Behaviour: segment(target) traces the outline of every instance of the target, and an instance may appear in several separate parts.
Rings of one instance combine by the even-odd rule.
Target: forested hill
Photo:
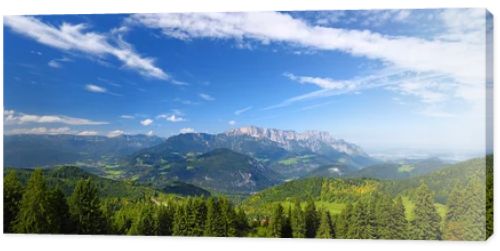
[[[207,191],[192,185],[180,182],[171,182],[160,188],[154,188],[125,181],[118,181],[105,178],[94,175],[87,172],[78,167],[72,166],[58,166],[50,169],[44,169],[43,172],[49,187],[57,187],[62,190],[64,194],[68,195],[72,193],[77,182],[82,179],[91,179],[99,190],[102,197],[125,198],[139,198],[148,197],[164,193],[169,193],[181,195],[207,195],[211,194]],[[8,169],[10,168],[4,170],[4,175],[10,171],[15,172],[20,181],[24,185],[26,183],[33,171],[33,169]]]
[[[420,184],[425,183],[434,193],[436,202],[445,204],[450,193],[455,185],[465,187],[469,179],[474,176],[478,176],[483,181],[485,180],[486,164],[487,159],[492,161],[492,155],[486,158],[478,158],[458,163],[422,176],[399,180],[381,180],[365,178],[324,178],[318,177],[295,180],[264,190],[248,198],[244,203],[250,208],[257,208],[274,202],[278,202],[300,200],[302,201],[311,198],[316,201],[322,201],[328,203],[336,202],[340,203],[351,202],[366,195],[370,195],[375,192],[389,193],[393,196],[401,195],[410,198],[413,196],[413,192]],[[493,169],[490,164],[489,169]]]

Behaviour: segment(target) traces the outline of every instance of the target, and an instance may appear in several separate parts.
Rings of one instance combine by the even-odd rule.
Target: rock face
[[[337,139],[327,132],[317,131],[307,131],[300,133],[294,131],[273,129],[250,126],[251,127],[246,127],[238,128],[224,133],[229,136],[250,136],[259,139],[266,139],[278,143],[280,146],[289,151],[304,151],[308,150],[314,153],[324,154],[329,152],[330,148],[336,151],[350,155],[354,155],[367,156],[360,147],[354,144],[349,143],[341,139]]]

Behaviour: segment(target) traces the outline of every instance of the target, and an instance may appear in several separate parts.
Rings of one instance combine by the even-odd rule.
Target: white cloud
[[[323,89],[329,89],[333,90],[338,89],[338,90],[345,89],[354,88],[354,84],[349,81],[337,81],[332,79],[306,76],[297,76],[291,73],[284,73],[284,76],[294,81],[298,82],[302,84],[313,84]]]
[[[77,135],[82,136],[94,136],[98,135],[98,132],[96,131],[80,131],[82,132],[78,132]]]
[[[232,120],[228,121],[228,124],[232,126],[233,126],[237,123],[235,122],[237,121]]]
[[[178,115],[174,114],[161,114],[156,117],[159,119],[164,119],[170,122],[182,122],[186,119]]]
[[[121,115],[120,118],[125,119],[134,119],[135,117],[131,115]]]
[[[183,128],[178,131],[182,134],[189,133],[193,133],[196,131],[192,128]]]
[[[148,126],[152,124],[153,122],[153,120],[148,118],[149,119],[146,119],[139,122],[144,126]]]
[[[71,133],[71,129],[69,127],[51,128],[41,127],[37,127],[35,128],[19,128],[11,129],[7,131],[7,134],[67,134]]]
[[[90,91],[88,92],[103,93],[107,93],[107,89],[103,87],[96,85],[92,84],[88,84],[85,86],[85,90]]]
[[[168,79],[169,76],[161,69],[155,66],[153,58],[142,57],[132,49],[131,45],[122,40],[120,36],[114,39],[110,39],[107,35],[86,31],[89,28],[84,24],[75,24],[63,23],[58,27],[43,22],[35,17],[23,16],[6,16],[4,19],[4,24],[9,27],[15,32],[31,38],[42,44],[67,51],[72,51],[95,55],[101,57],[110,55],[121,61],[126,67],[136,71],[143,75],[159,79]],[[116,41],[115,45],[109,41]]]
[[[377,88],[382,88],[386,90],[393,91],[399,94],[415,97],[419,101],[426,104],[430,104],[444,102],[450,99],[453,94],[458,95],[459,88],[457,82],[450,78],[439,74],[427,72],[423,73],[418,73],[396,69],[386,68],[362,77],[358,77],[346,80],[335,80],[328,78],[305,76],[299,76],[289,73],[284,75],[290,79],[302,84],[313,84],[319,87],[319,90],[314,91],[287,99],[277,104],[266,107],[265,110],[280,108],[304,101],[351,93],[358,94],[362,91]]]
[[[88,119],[78,118],[60,115],[35,115],[20,113],[16,112],[12,110],[6,110],[4,113],[4,120],[6,124],[15,124],[38,123],[55,123],[73,125],[98,125],[109,124],[108,122],[98,121],[93,121]]]
[[[48,63],[49,66],[53,68],[60,68],[62,66],[58,61],[54,60],[50,60]]]
[[[378,60],[389,67],[415,73],[436,74],[449,77],[463,86],[484,86],[485,72],[484,21],[485,13],[484,9],[472,9],[470,10],[454,10],[459,13],[442,13],[444,22],[449,22],[446,36],[428,39],[406,36],[390,36],[366,30],[356,30],[317,26],[313,26],[302,20],[291,16],[285,13],[271,12],[221,13],[176,13],[154,14],[136,14],[131,16],[129,22],[139,24],[156,29],[160,29],[165,35],[179,39],[186,40],[200,38],[231,39],[239,43],[246,40],[259,42],[263,44],[276,43],[285,43],[293,46],[309,49],[344,52],[356,57],[364,57],[369,59]],[[404,12],[386,13],[381,18],[405,20],[409,18],[409,14]]]
[[[207,101],[214,101],[215,99],[215,98],[208,94],[204,93],[200,93],[199,96],[203,99]]]
[[[243,108],[235,111],[234,113],[235,115],[239,115],[244,113],[252,109],[253,108],[252,106],[248,106],[248,107]]]
[[[146,135],[149,136],[153,136],[154,134],[153,130],[151,130],[147,132]]]
[[[115,131],[110,131],[107,135],[107,137],[113,138],[111,137],[117,137],[124,134],[125,132],[121,130],[113,130]]]

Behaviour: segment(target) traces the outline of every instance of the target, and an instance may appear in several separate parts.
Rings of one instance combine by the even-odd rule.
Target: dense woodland
[[[435,196],[426,183],[422,182],[412,193],[414,204],[412,211],[412,220],[408,219],[402,197],[398,195],[394,196],[383,189],[367,189],[377,183],[369,182],[351,189],[363,189],[370,192],[360,197],[344,197],[347,206],[338,214],[332,215],[330,211],[323,208],[318,208],[311,193],[296,198],[293,203],[268,203],[269,210],[257,213],[247,210],[248,206],[236,205],[226,198],[209,196],[185,197],[147,193],[135,197],[101,196],[96,181],[90,178],[79,178],[71,194],[66,195],[58,184],[49,185],[41,169],[32,172],[28,180],[21,182],[16,171],[12,170],[8,171],[4,179],[4,232],[13,233],[103,234],[128,235],[162,235],[185,236],[307,238],[376,239],[415,239],[482,240],[491,234],[492,224],[485,226],[485,221],[492,223],[492,206],[491,202],[492,194],[491,183],[485,191],[484,180],[479,173],[467,178],[466,186],[455,185],[447,197],[445,218],[440,216],[435,205]],[[337,196],[344,193],[352,182],[344,181],[341,186],[336,188]],[[487,182],[492,183],[492,168],[488,168]],[[288,192],[293,193],[293,188],[289,184]],[[321,183],[324,190],[326,183]],[[303,191],[308,191],[306,186]]]

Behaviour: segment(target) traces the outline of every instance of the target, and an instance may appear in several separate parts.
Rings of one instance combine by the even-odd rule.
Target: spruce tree
[[[324,239],[334,238],[334,229],[333,229],[331,217],[329,212],[325,210],[321,214],[321,218],[319,226],[316,233],[316,238],[326,238]]]
[[[173,235],[176,236],[187,236],[189,232],[188,227],[188,219],[187,204],[185,203],[178,203],[176,206],[174,219],[173,230]]]
[[[368,203],[365,199],[361,199],[354,205],[352,214],[350,218],[350,222],[346,223],[349,225],[348,230],[346,234],[346,238],[355,239],[370,239],[371,229],[367,226],[369,226],[368,215],[367,216],[368,210]]]
[[[65,195],[59,187],[57,187],[48,192],[48,197],[49,203],[52,214],[53,223],[55,228],[55,232],[53,233],[58,233],[69,234],[74,232],[74,225],[72,221],[67,202]]]
[[[161,205],[157,210],[158,232],[159,235],[163,236],[167,236],[172,235],[174,218],[175,210],[173,204],[169,202],[168,201],[167,205]]]
[[[21,233],[55,233],[59,232],[60,226],[56,223],[50,202],[45,180],[41,169],[37,169],[32,174],[26,186],[20,205],[20,209],[17,215],[14,226],[13,225],[14,232]]]
[[[319,223],[319,219],[313,199],[309,199],[306,204],[305,210],[304,212],[305,216],[306,234],[306,238],[315,238],[316,234],[316,231]]]
[[[284,223],[283,208],[281,204],[276,202],[273,206],[271,220],[270,218],[269,230],[271,237],[274,237],[279,238],[283,237],[283,229]]]
[[[392,219],[390,225],[390,235],[387,237],[390,239],[407,239],[408,237],[408,222],[406,218],[405,208],[401,197],[398,197],[394,203],[391,211],[391,215]]]
[[[282,238],[292,238],[293,236],[293,232],[291,224],[291,220],[292,214],[291,206],[289,206],[286,214],[283,215],[283,225],[282,234]]]
[[[73,221],[75,224],[76,232],[80,234],[104,234],[107,227],[100,206],[100,200],[97,187],[94,184],[90,178],[79,180],[77,183],[73,193],[69,199],[70,211]]]
[[[4,199],[3,197],[4,203],[4,232],[9,233],[13,232],[13,224],[19,210],[19,206],[23,195],[23,188],[20,182],[17,177],[15,170],[9,170],[4,178]]]
[[[349,226],[351,226],[352,220],[353,205],[350,203],[348,203],[341,213],[337,218],[336,225],[335,223],[336,229],[336,237],[338,238],[342,238],[346,239],[350,238],[348,235],[349,230]]]
[[[300,201],[296,201],[293,208],[292,213],[291,219],[292,235],[295,238],[305,238],[306,230],[305,217],[299,202]]]
[[[223,223],[224,228],[224,232],[223,236],[233,237],[237,236],[236,223],[236,213],[234,207],[230,201],[223,197],[219,197],[221,198],[218,198],[220,211],[221,211],[224,224]]]
[[[433,194],[425,183],[423,183],[415,190],[415,204],[414,213],[415,217],[412,223],[412,239],[429,240],[437,240],[441,238],[440,226],[441,218],[438,213],[434,205],[434,198]]]
[[[484,180],[482,180],[476,175],[469,179],[467,184],[467,188],[464,195],[467,207],[465,212],[464,223],[465,227],[464,236],[464,240],[486,240],[486,192]]]
[[[247,216],[243,208],[238,208],[238,210],[236,210],[236,222],[237,236],[242,237],[246,236],[248,232],[250,229]]]
[[[207,201],[207,218],[205,223],[205,227],[204,236],[223,237],[225,236],[225,227],[226,223],[221,210],[218,200],[214,197],[210,197]]]
[[[376,210],[375,214],[376,216],[376,237],[384,239],[390,239],[394,238],[393,235],[393,222],[394,218],[393,211],[393,203],[392,199],[387,195],[381,195],[378,200],[376,204]]]
[[[149,236],[157,234],[157,222],[155,216],[155,210],[154,206],[149,203],[144,203],[141,207],[139,212],[136,216],[128,233],[130,235],[144,235]]]
[[[460,187],[456,184],[448,197],[447,206],[447,213],[445,217],[445,220],[443,232],[443,239],[450,240],[464,240],[465,228],[464,219],[467,208],[465,199],[465,195],[463,187]]]

